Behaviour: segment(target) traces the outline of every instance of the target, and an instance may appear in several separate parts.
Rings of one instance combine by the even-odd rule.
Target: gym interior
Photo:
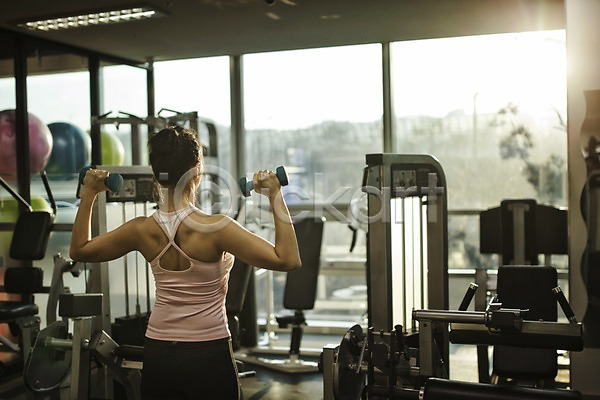
[[[69,243],[78,206],[81,174],[93,165],[123,178],[112,190],[99,196],[93,208],[92,235],[97,235],[155,210],[146,140],[164,126],[179,125],[195,129],[204,148],[204,175],[196,195],[196,205],[206,213],[226,214],[262,238],[274,241],[273,219],[265,198],[251,191],[247,180],[258,169],[276,170],[294,222],[303,268],[287,273],[269,271],[236,261],[230,276],[226,308],[243,399],[600,399],[600,265],[593,260],[599,252],[600,124],[600,3],[596,0],[244,0],[54,1],[2,1],[0,17],[0,242],[0,399],[138,399],[145,330],[155,297],[155,284],[146,260],[137,252],[107,263],[77,263],[69,259]]]

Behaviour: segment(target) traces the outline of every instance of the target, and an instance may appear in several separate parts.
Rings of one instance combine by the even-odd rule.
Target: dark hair
[[[172,126],[162,129],[151,137],[148,142],[149,154],[149,160],[153,171],[155,183],[156,182],[165,187],[174,188],[185,173],[191,168],[202,163],[202,148],[199,142],[196,132],[192,129],[185,128],[180,126]]]

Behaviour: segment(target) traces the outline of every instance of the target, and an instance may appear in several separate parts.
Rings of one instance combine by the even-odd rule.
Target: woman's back
[[[218,339],[229,336],[227,325],[225,302],[228,278],[234,259],[232,255],[222,252],[215,261],[211,254],[202,254],[203,249],[210,250],[203,241],[212,246],[209,233],[200,233],[193,229],[195,220],[190,220],[196,212],[201,220],[205,218],[195,208],[190,207],[172,212],[156,211],[151,218],[145,221],[148,225],[148,232],[142,231],[142,241],[150,245],[154,242],[158,245],[153,252],[160,251],[153,258],[149,259],[156,283],[156,298],[147,333],[148,337],[159,340],[197,341]],[[149,221],[153,222],[160,231],[162,238],[158,237]]]
[[[220,216],[203,215],[198,209],[192,208],[193,212],[186,216],[178,226],[174,236],[174,242],[180,249],[171,245],[161,257],[161,268],[168,270],[180,271],[189,268],[189,259],[185,255],[193,259],[204,262],[215,262],[222,258],[223,252],[216,247],[218,229],[213,229],[217,224]],[[154,216],[140,217],[139,230],[139,250],[148,262],[152,262],[170,242],[169,238]],[[165,216],[169,214],[161,211],[156,211],[161,215]]]

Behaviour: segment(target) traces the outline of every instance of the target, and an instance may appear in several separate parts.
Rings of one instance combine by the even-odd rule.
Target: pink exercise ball
[[[51,154],[53,143],[52,135],[48,127],[38,117],[31,113],[28,114],[29,132],[30,166],[30,172],[33,174],[42,171],[45,167]],[[16,176],[16,147],[15,110],[4,110],[0,112],[0,175],[6,177],[12,177]]]

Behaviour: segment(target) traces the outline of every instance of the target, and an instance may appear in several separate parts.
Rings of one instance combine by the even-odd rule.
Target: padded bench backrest
[[[325,218],[305,218],[294,223],[302,264],[301,268],[288,273],[285,287],[283,304],[286,309],[293,310],[308,310],[313,308],[315,303],[317,282],[319,271],[321,250]]]
[[[529,313],[525,315],[525,320],[532,320],[557,321],[557,311],[558,303],[551,290],[557,286],[557,271],[551,266],[501,266],[498,272],[497,294],[503,308],[529,309]],[[524,378],[553,379],[557,373],[557,355],[556,350],[518,348],[506,346],[496,346],[494,350],[494,370],[498,375],[516,378]]]
[[[39,260],[44,258],[47,246],[50,231],[53,220],[52,214],[44,211],[34,211],[32,212],[25,212],[21,213],[17,221],[13,234],[10,250],[10,257],[17,260]]]
[[[556,269],[550,266],[501,266],[498,271],[497,294],[503,308],[525,308],[530,310],[524,319],[531,320],[557,321],[557,309],[558,303],[552,291],[557,285],[557,274]]]
[[[43,271],[41,268],[33,267],[14,267],[6,269],[4,277],[4,289],[6,293],[21,294],[29,294],[44,292],[43,283]]]
[[[228,291],[226,299],[226,309],[228,314],[238,315],[242,312],[247,290],[252,274],[254,273],[254,269],[246,263],[241,260],[236,258],[230,274],[228,285]]]

